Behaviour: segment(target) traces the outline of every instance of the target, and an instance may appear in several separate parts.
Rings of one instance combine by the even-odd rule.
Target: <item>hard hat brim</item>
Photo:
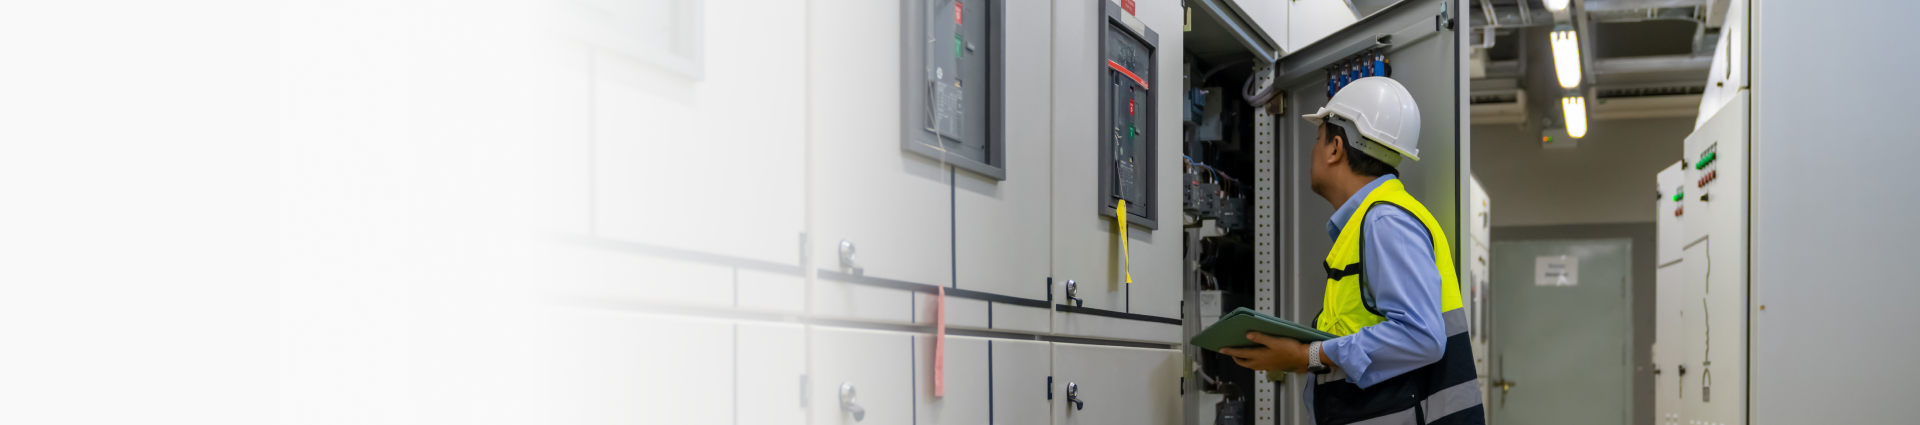
[[[1327,108],[1321,106],[1318,111],[1312,114],[1302,115],[1301,117],[1314,124],[1317,125],[1323,124],[1326,117],[1333,112]]]

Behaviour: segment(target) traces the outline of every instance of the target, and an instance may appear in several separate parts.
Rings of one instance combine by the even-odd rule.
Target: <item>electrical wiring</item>
[[[1251,73],[1244,83],[1241,91],[1242,98],[1250,105],[1256,107],[1265,107],[1280,91],[1278,88],[1279,84],[1272,84],[1263,90],[1256,92],[1254,89],[1256,81],[1261,76],[1257,73]]]

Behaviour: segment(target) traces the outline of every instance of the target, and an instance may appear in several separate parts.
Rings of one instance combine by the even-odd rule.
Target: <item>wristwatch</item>
[[[1324,373],[1327,368],[1321,361],[1321,357],[1322,343],[1318,341],[1309,344],[1308,349],[1308,373]]]

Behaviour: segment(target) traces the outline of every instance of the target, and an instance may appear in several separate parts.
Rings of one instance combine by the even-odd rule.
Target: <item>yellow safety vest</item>
[[[1328,275],[1322,311],[1314,327],[1339,336],[1346,336],[1357,332],[1362,328],[1382,322],[1385,318],[1372,309],[1371,291],[1365,290],[1361,272],[1364,242],[1362,231],[1366,215],[1371,208],[1383,203],[1392,204],[1408,211],[1423,223],[1431,236],[1435,259],[1443,283],[1441,312],[1445,313],[1462,307],[1458,282],[1445,233],[1437,222],[1419,201],[1406,192],[1403,185],[1397,178],[1378,185],[1361,203],[1349,218],[1325,260]]]
[[[1386,204],[1406,210],[1420,220],[1432,238],[1433,254],[1442,282],[1441,315],[1445,325],[1444,354],[1440,360],[1362,388],[1348,380],[1342,369],[1314,376],[1311,387],[1315,424],[1324,425],[1366,424],[1445,425],[1484,425],[1484,410],[1471,351],[1467,323],[1449,245],[1442,228],[1421,203],[1410,196],[1398,179],[1382,182],[1362,200],[1338,236],[1324,263],[1328,275],[1322,311],[1315,324],[1316,328],[1343,337],[1387,320],[1375,309],[1363,264],[1365,217],[1372,208]]]

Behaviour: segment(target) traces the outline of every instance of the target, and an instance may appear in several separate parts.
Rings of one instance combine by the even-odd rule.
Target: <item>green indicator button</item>
[[[1137,137],[1137,130],[1133,124],[1129,124],[1128,130],[1129,134],[1129,138]]]
[[[963,57],[965,43],[962,35],[957,33],[956,32],[954,39],[954,53],[957,58]]]
[[[1684,194],[1680,192],[1676,192],[1676,193],[1673,197],[1673,201],[1678,202],[1682,200],[1684,195]]]
[[[1716,158],[1718,152],[1710,152],[1703,156],[1701,160],[1696,163],[1695,169],[1703,169],[1707,165],[1713,162]]]

